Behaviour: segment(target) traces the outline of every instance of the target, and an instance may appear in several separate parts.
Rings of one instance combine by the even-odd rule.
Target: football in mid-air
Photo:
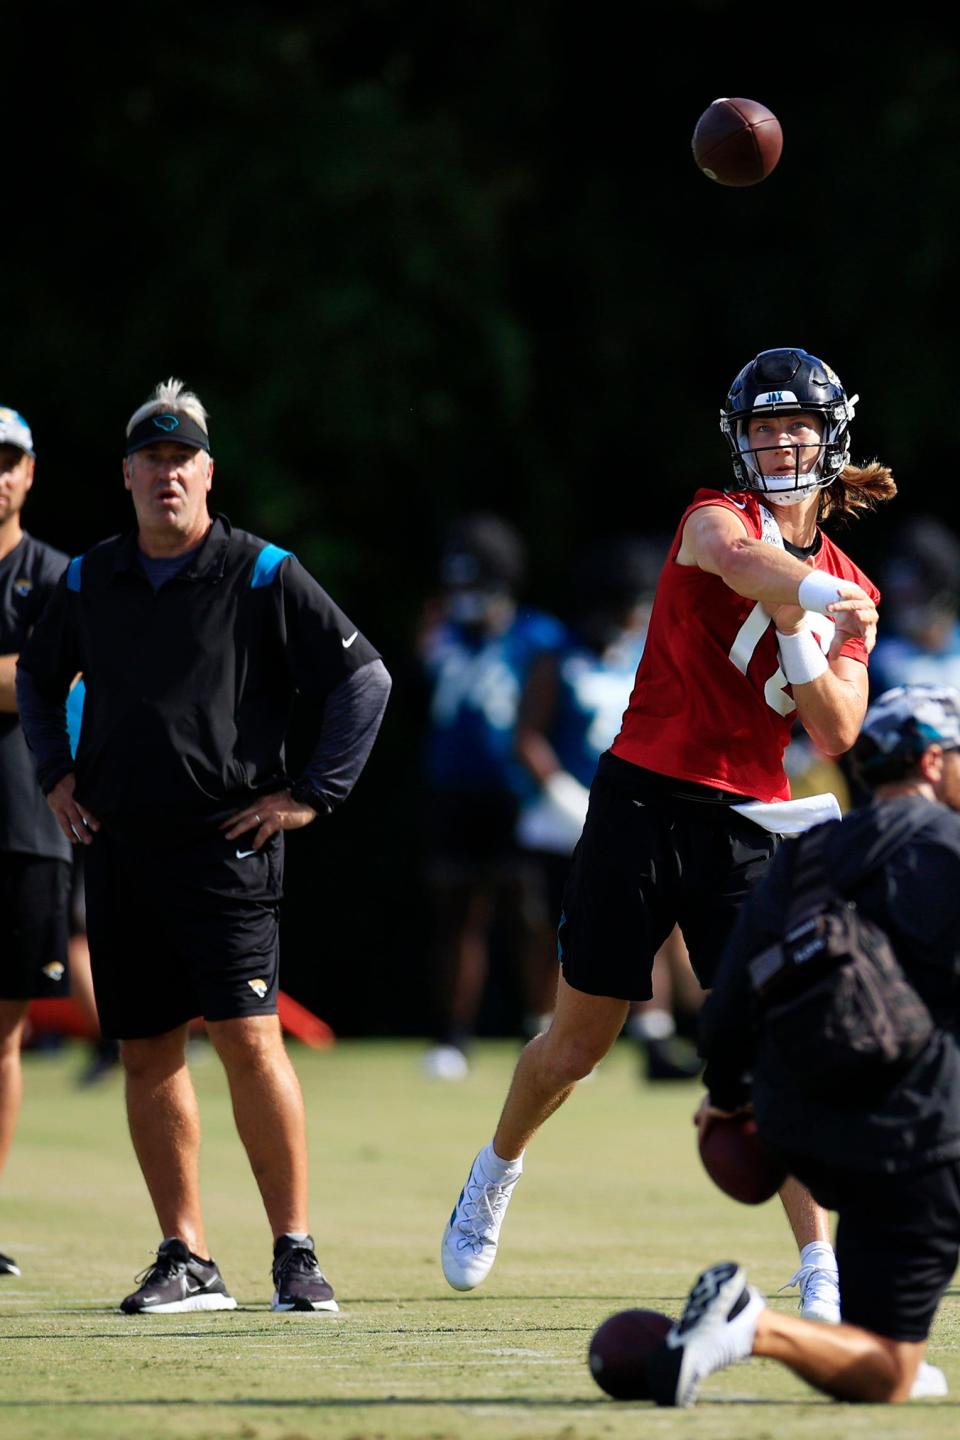
[[[647,1358],[659,1345],[674,1322],[669,1316],[653,1310],[636,1308],[617,1312],[604,1321],[595,1332],[590,1343],[588,1357],[591,1373],[599,1386],[614,1399],[623,1400],[650,1399],[651,1395],[645,1366]]]
[[[756,184],[770,175],[782,156],[783,136],[779,120],[765,105],[751,99],[722,97],[713,101],[700,117],[695,128],[692,141],[693,156],[698,167],[710,179],[724,186],[743,187]]]
[[[786,1177],[783,1168],[766,1147],[758,1134],[756,1123],[752,1115],[743,1113],[724,1118],[714,1118],[699,1135],[699,1153],[704,1166],[714,1183],[727,1194],[742,1203],[754,1205],[766,1202],[779,1190]]]

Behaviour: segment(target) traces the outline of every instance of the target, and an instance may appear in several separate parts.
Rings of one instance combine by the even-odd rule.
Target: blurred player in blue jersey
[[[657,580],[669,547],[669,538],[643,540],[633,535],[599,539],[586,547],[573,568],[573,620],[563,649],[542,654],[534,663],[520,705],[516,751],[536,781],[537,789],[522,806],[517,829],[518,842],[538,865],[546,896],[547,923],[542,944],[545,986],[555,989],[558,973],[556,932],[571,855],[581,832],[599,756],[616,738],[631,692],[644,643]],[[654,962],[653,999],[635,1004],[627,1028],[639,1043],[648,1079],[690,1078],[702,1069],[693,1045],[675,1036],[674,1001],[698,1011],[703,995],[692,973],[680,933],[676,928]]]
[[[879,635],[870,668],[871,694],[874,698],[895,686],[925,684],[960,687],[960,540],[950,528],[930,514],[913,517],[898,531],[896,541],[880,574],[885,603],[885,624]]]
[[[566,634],[558,619],[517,604],[525,566],[525,545],[515,529],[498,516],[478,512],[456,520],[445,537],[440,560],[440,595],[420,643],[420,655],[430,694],[425,754],[427,877],[434,925],[434,976],[435,1042],[424,1059],[427,1073],[438,1079],[460,1079],[467,1073],[467,1056],[488,979],[491,931],[497,921],[524,978],[524,1007],[535,1010],[553,1002],[535,989],[544,981],[527,971],[540,935],[537,887],[516,845],[515,828],[521,800],[534,784],[515,754],[515,731],[520,697],[535,657],[560,648]]]

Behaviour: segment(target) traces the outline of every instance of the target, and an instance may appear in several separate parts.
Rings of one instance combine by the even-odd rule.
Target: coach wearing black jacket
[[[68,840],[84,844],[88,929],[96,997],[103,1031],[122,1040],[130,1131],[163,1235],[155,1265],[121,1307],[127,1314],[235,1307],[206,1245],[198,1186],[199,1116],[184,1054],[188,1023],[200,1014],[227,1072],[236,1120],[274,1233],[274,1310],[337,1311],[333,1290],[319,1268],[309,1230],[303,1102],[277,1019],[279,902],[282,890],[283,832],[306,825],[344,800],[364,766],[381,722],[391,681],[376,651],[293,556],[209,513],[213,467],[205,408],[179,380],[160,384],[128,422],[123,475],[136,512],[137,528],[74,559],[20,656],[17,693],[23,726],[48,803]],[[283,745],[296,694],[306,695],[323,710],[318,734],[304,774],[288,776]],[[75,759],[65,726],[64,701],[78,671],[86,692]]]
[[[781,1360],[819,1390],[846,1400],[897,1401],[947,1391],[943,1375],[922,1358],[936,1308],[957,1267],[960,1250],[960,963],[960,713],[960,692],[939,687],[917,686],[889,691],[871,707],[853,752],[855,766],[873,801],[833,824],[824,857],[833,885],[887,932],[900,965],[936,1024],[917,1057],[868,1095],[839,1093],[820,1098],[791,1090],[775,1049],[766,1043],[747,968],[752,957],[781,939],[792,896],[797,843],[785,842],[764,881],[749,896],[702,1011],[701,1045],[709,1094],[696,1118],[701,1127],[752,1102],[760,1135],[825,1208],[838,1211],[836,1250],[840,1277],[842,1324],[821,1326],[767,1308],[737,1265],[717,1265],[700,1277],[688,1303],[684,1324],[658,1355],[656,1396],[661,1404],[691,1404],[702,1376],[751,1353]],[[810,1067],[817,1065],[817,1036],[809,1036]]]

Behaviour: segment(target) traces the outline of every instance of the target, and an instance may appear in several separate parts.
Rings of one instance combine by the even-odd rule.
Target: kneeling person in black
[[[656,1356],[657,1398],[661,1404],[691,1405],[702,1376],[750,1354],[778,1359],[818,1389],[839,1399],[888,1402],[947,1392],[943,1374],[923,1361],[926,1340],[941,1297],[954,1275],[960,1250],[960,814],[960,691],[916,685],[886,692],[869,710],[851,758],[872,800],[831,826],[822,855],[835,887],[887,933],[903,972],[935,1023],[918,1054],[866,1088],[822,1095],[815,1084],[788,1083],[783,1059],[764,1040],[764,1010],[753,1003],[749,961],[779,940],[800,876],[798,841],[786,843],[741,914],[702,1014],[701,1048],[709,1093],[696,1118],[701,1126],[752,1103],[760,1135],[823,1207],[838,1212],[837,1249],[843,1322],[834,1329],[770,1310],[736,1264],[723,1264],[704,1272],[691,1293],[685,1315]],[[817,1064],[817,1036],[808,1035],[811,1070]]]
[[[345,800],[367,760],[386,704],[391,681],[377,653],[294,557],[207,510],[213,470],[205,407],[177,380],[160,384],[128,422],[124,476],[136,513],[136,529],[74,558],[21,656],[16,687],[25,731],[48,802],[68,840],[85,845],[87,921],[93,979],[103,1033],[121,1039],[131,1136],[163,1234],[155,1265],[121,1307],[130,1313],[232,1308],[235,1304],[206,1248],[198,1181],[199,1116],[184,1052],[188,1023],[200,1014],[227,1072],[234,1112],[274,1235],[274,1310],[337,1311],[337,1301],[317,1262],[307,1216],[307,1170],[303,1101],[277,1018],[279,905],[282,884],[284,831],[303,827]],[[284,740],[297,693],[323,707],[319,733],[305,772],[294,780],[286,772]],[[67,691],[79,670],[86,692],[76,758],[71,757],[64,712]]]

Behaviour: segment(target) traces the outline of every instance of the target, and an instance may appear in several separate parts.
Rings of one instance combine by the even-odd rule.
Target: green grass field
[[[707,1380],[697,1409],[681,1413],[610,1401],[596,1387],[584,1362],[590,1335],[608,1313],[637,1304],[676,1313],[698,1269],[718,1259],[737,1258],[777,1307],[795,1308],[795,1293],[774,1295],[794,1269],[795,1253],[777,1201],[752,1211],[715,1191],[698,1165],[690,1117],[701,1090],[698,1084],[644,1086],[624,1040],[535,1142],[504,1229],[498,1266],[483,1288],[466,1297],[447,1289],[437,1263],[440,1232],[476,1149],[489,1137],[518,1050],[507,1041],[482,1044],[469,1080],[447,1085],[421,1078],[417,1042],[341,1042],[328,1052],[292,1051],[306,1094],[310,1129],[313,1221],[321,1262],[336,1287],[343,1311],[338,1317],[271,1314],[270,1241],[253,1182],[234,1132],[222,1072],[205,1043],[193,1055],[204,1120],[203,1182],[209,1242],[240,1308],[235,1312],[127,1319],[115,1308],[159,1241],[125,1127],[119,1076],[88,1092],[75,1088],[80,1051],[27,1055],[23,1114],[0,1197],[0,1247],[16,1256],[24,1276],[0,1279],[0,1437],[19,1440],[193,1437],[197,1440],[401,1440],[489,1440],[510,1437],[581,1440],[694,1435],[709,1440],[955,1435],[960,1417],[960,1291],[948,1292],[932,1337],[929,1356],[947,1372],[954,1397],[897,1408],[835,1406],[770,1362],[751,1361]]]

